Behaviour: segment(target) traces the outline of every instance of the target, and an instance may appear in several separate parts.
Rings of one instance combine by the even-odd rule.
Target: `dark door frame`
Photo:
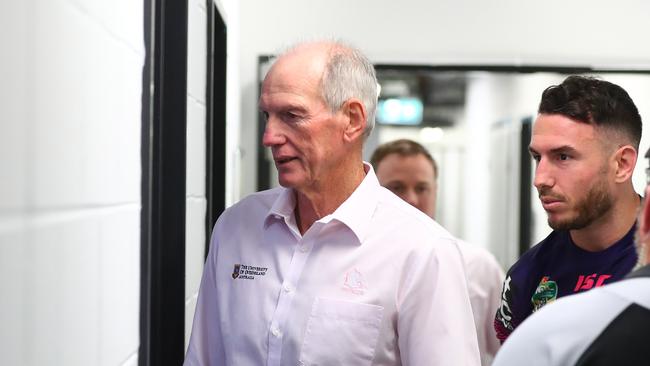
[[[535,223],[534,221],[532,205],[532,169],[530,156],[529,145],[532,135],[532,131],[533,117],[527,117],[521,120],[520,145],[520,156],[519,203],[519,238],[518,255],[520,256],[532,246],[532,234]]]
[[[141,253],[141,281],[139,365],[181,365],[184,358],[185,270],[186,146],[187,84],[187,38],[188,6],[186,1],[144,0],[144,38],[146,51],[142,82],[142,150],[141,154],[142,172]]]

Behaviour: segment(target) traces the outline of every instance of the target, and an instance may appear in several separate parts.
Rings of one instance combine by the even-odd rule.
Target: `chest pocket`
[[[364,366],[371,365],[379,335],[383,312],[383,306],[320,298],[315,299],[307,326],[301,350],[300,364],[312,366],[319,365],[347,365]]]

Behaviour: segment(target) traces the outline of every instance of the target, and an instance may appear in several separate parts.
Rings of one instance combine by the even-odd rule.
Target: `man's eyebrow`
[[[260,102],[258,105],[258,109],[262,111],[266,111],[271,110],[284,112],[289,111],[297,112],[302,113],[307,113],[307,108],[303,105],[299,103],[284,103],[274,106],[264,105]]]
[[[573,153],[573,154],[577,153],[577,150],[573,147],[568,145],[564,145],[550,150],[550,152],[554,154],[567,153]]]
[[[549,151],[551,154],[570,153],[574,153],[574,154],[578,152],[573,146],[568,145],[564,145],[552,149]],[[528,149],[531,154],[539,154],[535,149],[530,146],[529,145]]]
[[[392,180],[391,180],[387,182],[385,182],[385,185],[396,184],[403,185],[403,181],[399,180],[394,180],[396,179]]]

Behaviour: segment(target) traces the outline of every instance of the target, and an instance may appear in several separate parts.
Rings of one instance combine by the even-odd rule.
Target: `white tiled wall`
[[[186,183],[187,189],[186,212],[186,270],[185,311],[185,346],[187,348],[204,260],[205,248],[206,191],[205,187],[206,173],[206,103],[207,27],[207,12],[205,0],[188,0],[188,80],[187,89],[188,93],[187,102],[187,174]]]
[[[188,68],[187,129],[187,182],[186,221],[186,280],[185,303],[185,347],[188,344],[204,261],[206,236],[205,224],[207,204],[206,197],[206,116],[207,10],[206,0],[188,0]],[[238,144],[239,116],[238,53],[238,4],[236,0],[215,0],[214,3],[227,25],[227,94],[226,98],[227,140],[227,153],[230,157]],[[233,166],[233,162],[230,158],[226,163],[228,172],[215,172],[215,174],[227,174],[227,192],[219,192],[216,194],[225,194],[227,199],[233,195],[227,193],[233,191],[233,182],[238,172]],[[233,204],[231,199],[227,204]]]
[[[0,59],[0,211],[0,339],[0,365],[136,365],[139,342],[140,221],[140,181],[141,75],[144,58],[142,1],[33,0],[0,3],[0,43],[6,51]]]

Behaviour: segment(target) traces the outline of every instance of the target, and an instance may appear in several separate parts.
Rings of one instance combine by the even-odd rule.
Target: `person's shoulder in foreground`
[[[517,328],[503,345],[494,362],[493,366],[524,365],[530,366],[579,365],[647,365],[647,358],[641,354],[650,336],[650,266],[646,265],[627,279],[583,293],[559,299],[532,315]]]

